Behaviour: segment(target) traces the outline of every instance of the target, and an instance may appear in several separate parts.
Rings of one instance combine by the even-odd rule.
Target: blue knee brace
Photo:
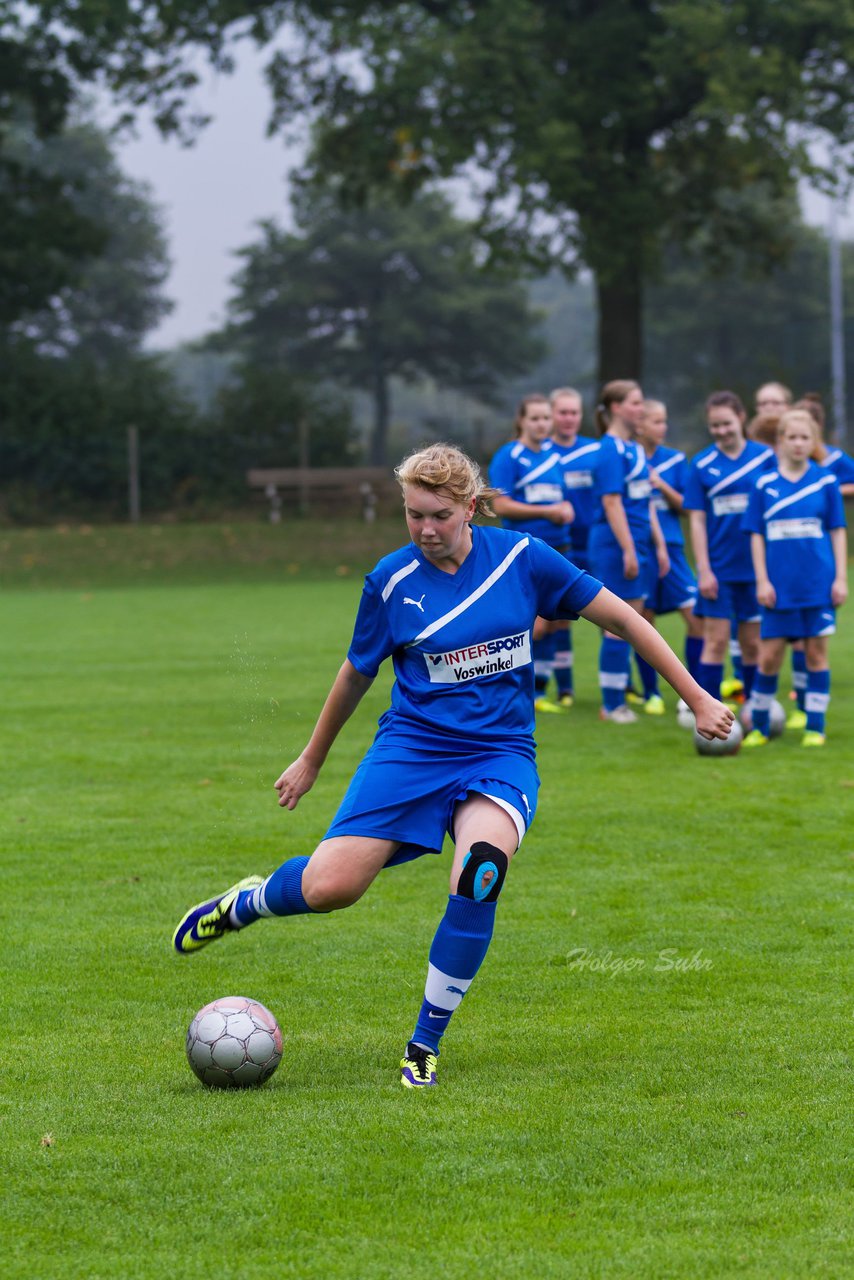
[[[470,851],[465,856],[456,891],[458,895],[480,902],[493,902],[497,900],[507,873],[509,862],[508,857],[499,849],[487,842],[475,842]]]

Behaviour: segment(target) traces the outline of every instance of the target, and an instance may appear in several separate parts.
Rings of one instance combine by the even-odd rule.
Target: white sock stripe
[[[534,675],[544,678],[547,678],[551,675],[554,665],[551,660],[534,660]]]
[[[792,687],[797,690],[806,689],[807,683],[807,677],[806,672],[795,670],[792,674]]]
[[[760,692],[754,686],[750,701],[753,710],[765,711],[770,709],[772,701],[774,700],[773,694]]]
[[[599,687],[602,689],[614,689],[623,690],[627,688],[628,684],[628,673],[615,673],[600,670],[599,675]]]
[[[267,905],[266,898],[266,890],[270,877],[268,877],[263,884],[253,891],[250,901],[252,908],[259,916],[268,917],[272,917],[274,913]]]
[[[425,989],[425,998],[431,1004],[440,1009],[452,1011],[457,1008],[471,983],[472,979],[457,978],[447,974],[435,967],[432,963],[428,963],[428,971]]]
[[[554,664],[554,668],[563,670],[572,668],[574,664],[574,653],[569,650],[557,650],[555,654]]]
[[[826,712],[829,706],[830,696],[829,694],[807,691],[805,698],[805,709],[807,713],[813,712],[822,713]]]

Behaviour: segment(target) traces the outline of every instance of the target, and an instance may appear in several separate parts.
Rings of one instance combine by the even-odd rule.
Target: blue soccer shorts
[[[717,600],[710,600],[698,594],[695,609],[696,616],[703,618],[725,618],[739,622],[759,622],[761,610],[756,595],[755,582],[726,583],[719,580]]]
[[[831,606],[794,609],[762,609],[760,631],[760,638],[765,639],[777,639],[796,640],[835,634],[835,611]]]
[[[639,565],[638,578],[627,579],[623,572],[623,553],[609,527],[599,524],[591,530],[588,547],[589,572],[601,581],[605,587],[625,601],[645,597],[648,586],[651,545],[635,541]]]
[[[461,743],[409,729],[397,734],[393,728],[381,731],[358,767],[325,837],[360,836],[396,841],[401,845],[386,865],[396,865],[429,853],[440,853],[446,833],[452,837],[455,807],[472,793],[486,795],[507,812],[516,826],[519,844],[534,818],[540,781],[533,758],[507,750],[494,743],[472,744],[470,739]]]
[[[695,605],[698,593],[696,579],[689,565],[683,546],[668,544],[667,549],[670,560],[670,571],[662,578],[657,575],[657,558],[652,556],[648,576],[648,587],[645,606],[650,609],[657,615],[662,615]]]

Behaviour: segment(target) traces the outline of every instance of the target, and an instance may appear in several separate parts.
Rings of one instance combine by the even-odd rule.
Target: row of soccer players
[[[842,497],[854,493],[854,458],[823,443],[821,403],[813,396],[794,405],[788,388],[769,382],[756,393],[757,415],[749,424],[741,399],[731,391],[715,391],[705,403],[712,443],[689,463],[684,453],[665,444],[668,417],[661,401],[647,400],[635,380],[616,380],[604,386],[595,414],[599,438],[580,434],[583,408],[580,395],[570,387],[524,397],[516,414],[516,437],[493,457],[489,479],[499,495],[493,505],[507,526],[544,539],[649,618],[678,610],[686,621],[685,658],[689,671],[708,692],[719,695],[730,638],[737,635],[741,677],[755,726],[744,744],[758,747],[768,742],[769,715],[787,642],[793,642],[793,685],[799,702],[788,726],[804,730],[804,746],[823,746],[830,687],[827,642],[835,627],[835,611],[847,596],[847,543]],[[556,711],[573,705],[573,653],[569,624],[539,622],[534,649],[538,712]],[[603,719],[622,725],[638,718],[629,705],[631,649],[624,640],[605,631],[600,645],[599,672]],[[662,715],[664,708],[653,669],[638,658],[645,712]],[[681,513],[687,513],[697,577],[686,559]],[[557,687],[556,702],[545,696],[552,673]]]

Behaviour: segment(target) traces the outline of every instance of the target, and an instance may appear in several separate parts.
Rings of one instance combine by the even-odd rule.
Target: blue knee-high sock
[[[804,650],[792,650],[792,686],[796,696],[797,707],[800,711],[805,711],[805,698],[807,683],[806,657]]]
[[[555,633],[554,669],[557,691],[559,696],[573,693],[573,667],[574,659],[572,635],[571,630],[567,629]]]
[[[751,711],[753,728],[758,730],[766,737],[770,736],[770,711],[772,702],[777,692],[778,680],[778,675],[767,675],[757,672],[752,690]]]
[[[758,667],[754,664],[747,664],[742,662],[741,677],[744,687],[745,700],[749,699],[752,693],[757,675]]]
[[[535,688],[537,695],[545,693],[550,678],[554,667],[555,635],[549,634],[533,642],[533,649]]]
[[[452,893],[431,945],[424,1000],[410,1041],[438,1054],[440,1041],[453,1013],[463,999],[488,950],[494,929],[496,902],[480,901]]]
[[[723,663],[708,663],[700,661],[698,665],[698,681],[704,690],[716,698],[720,698],[720,688],[723,675]]]
[[[628,666],[632,649],[627,642],[615,637],[604,636],[601,643],[599,661],[599,681],[605,711],[612,711],[625,703],[625,695],[629,679]]]
[[[703,643],[703,637],[687,635],[685,639],[685,664],[689,672],[695,680],[699,680],[698,673]]]
[[[656,670],[644,659],[639,654],[635,653],[635,660],[640,675],[643,691],[644,698],[646,699],[659,694],[657,675]]]
[[[829,705],[830,697],[830,671],[808,671],[805,698],[805,709],[807,717],[806,730],[824,734],[826,713]]]
[[[259,888],[240,891],[231,911],[231,921],[235,927],[240,928],[262,917],[283,916],[312,913],[312,909],[305,900],[301,887],[303,872],[309,861],[308,855],[291,858],[270,875]]]

